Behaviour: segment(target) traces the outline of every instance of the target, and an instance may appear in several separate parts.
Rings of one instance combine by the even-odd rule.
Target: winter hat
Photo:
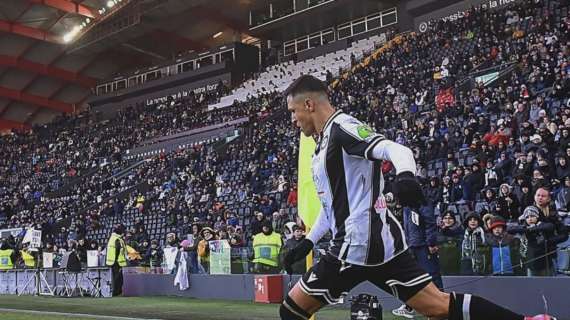
[[[482,219],[485,225],[486,225],[488,221],[493,219],[496,217],[493,214],[489,213],[488,213],[484,215]]]
[[[467,226],[470,219],[473,218],[477,219],[477,220],[480,226],[481,225],[483,224],[483,219],[482,221],[481,217],[478,213],[472,212],[466,216],[464,221],[464,225]]]
[[[213,235],[215,234],[214,230],[212,228],[208,227],[204,227],[200,232],[200,234],[203,238],[204,236],[204,232],[207,231],[211,233]]]
[[[500,217],[495,217],[491,220],[491,224],[490,229],[491,231],[495,228],[500,226],[505,227],[506,225],[506,223],[504,219]]]
[[[536,134],[532,135],[534,136],[531,136],[530,140],[534,142],[536,140],[538,140],[538,143],[542,142],[542,137],[540,135]]]
[[[529,217],[530,216],[540,217],[540,213],[539,209],[535,206],[528,206],[528,207],[524,209],[523,214],[521,217],[521,219],[525,219]]]

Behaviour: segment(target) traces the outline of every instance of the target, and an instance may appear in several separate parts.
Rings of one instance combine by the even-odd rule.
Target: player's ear
[[[314,108],[315,104],[313,100],[311,98],[307,97],[306,99],[305,97],[304,104],[305,110],[309,111],[310,112],[314,111]]]

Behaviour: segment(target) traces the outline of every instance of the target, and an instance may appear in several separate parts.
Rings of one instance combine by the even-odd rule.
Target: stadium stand
[[[166,246],[166,234],[173,232],[180,240],[192,232],[192,224],[213,228],[221,239],[231,239],[234,248],[251,247],[251,234],[258,229],[257,211],[281,230],[285,221],[297,221],[296,207],[290,203],[295,196],[297,136],[284,109],[280,91],[302,73],[330,81],[333,104],[367,122],[393,140],[413,148],[428,201],[439,217],[443,261],[447,254],[452,265],[461,259],[461,270],[448,269],[450,273],[473,274],[498,273],[492,265],[482,265],[478,257],[491,254],[493,223],[503,225],[519,239],[513,250],[524,252],[523,261],[550,251],[557,251],[556,266],[546,258],[518,274],[541,275],[569,272],[567,231],[570,200],[569,73],[568,7],[554,0],[520,2],[498,10],[471,9],[466,17],[453,21],[431,21],[428,32],[396,35],[385,40],[380,35],[353,43],[349,49],[313,59],[272,66],[202,112],[211,99],[201,96],[126,109],[110,120],[100,121],[91,113],[62,118],[28,133],[17,132],[1,138],[0,173],[0,227],[13,228],[35,225],[43,231],[44,242],[66,249],[70,240],[86,239],[99,245],[106,240],[114,223],[123,222],[129,229],[126,242],[141,253],[148,250],[149,239]],[[167,153],[158,152],[143,160],[125,157],[126,149],[152,143],[151,139],[241,118],[249,116],[249,122],[242,126],[243,134],[236,140],[217,144],[215,140]],[[531,214],[524,209],[537,204],[545,222],[552,223],[556,230],[539,234],[546,239],[545,252],[539,250],[522,219]],[[533,196],[546,186],[552,199],[542,203]],[[480,230],[488,234],[475,246],[471,245]],[[443,218],[450,211],[456,224],[446,225]],[[403,209],[390,202],[392,211],[401,218]],[[480,229],[467,227],[471,217],[478,221]],[[387,167],[387,182],[394,178]]]

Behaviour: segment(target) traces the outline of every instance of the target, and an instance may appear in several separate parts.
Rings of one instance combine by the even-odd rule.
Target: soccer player
[[[401,225],[387,208],[382,192],[384,183],[380,165],[381,160],[391,161],[397,172],[395,194],[404,207],[418,208],[424,200],[420,186],[415,178],[416,164],[410,149],[384,138],[356,119],[334,108],[330,103],[327,93],[327,88],[320,80],[305,74],[291,84],[285,93],[292,120],[306,136],[318,136],[316,149],[312,162],[313,179],[322,205],[322,210],[307,237],[285,256],[284,267],[289,272],[292,264],[306,256],[321,237],[330,230],[333,236],[327,253],[316,265],[309,269],[290,291],[280,307],[281,319],[292,320],[307,319],[325,305],[337,303],[340,297],[361,282],[367,280],[404,302],[419,313],[434,319],[467,320],[506,320],[553,319],[546,315],[527,317],[513,312],[475,295],[441,292],[432,282],[430,276],[419,267],[409,252]]]

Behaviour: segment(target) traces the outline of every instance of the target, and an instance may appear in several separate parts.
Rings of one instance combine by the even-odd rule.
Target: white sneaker
[[[414,318],[416,314],[414,310],[413,309],[409,309],[405,304],[400,307],[391,311],[394,316],[404,317],[408,319],[412,319]]]

